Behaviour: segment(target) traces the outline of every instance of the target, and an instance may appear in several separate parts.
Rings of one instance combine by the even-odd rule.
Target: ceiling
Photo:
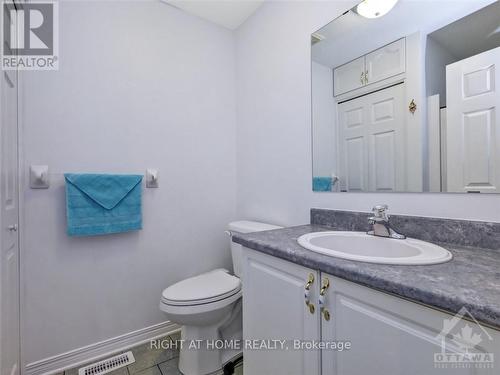
[[[263,4],[264,0],[220,0],[216,1],[212,0],[160,0],[189,13],[234,31],[237,28],[259,8]]]
[[[491,5],[480,10],[445,27],[430,34],[429,37],[433,38],[450,53],[459,60],[463,59],[500,46],[500,2],[496,2]]]
[[[421,31],[424,35],[436,30],[478,10],[495,1],[491,0],[400,0],[388,14],[380,18],[374,19],[366,19],[351,11],[338,18],[316,32],[325,39],[312,47],[312,59],[316,62],[333,68],[352,60],[402,37]],[[474,28],[491,29],[491,23],[498,20],[498,15],[493,12],[488,18],[488,25],[482,25],[477,23],[471,24],[468,33]],[[463,39],[457,38],[456,44],[461,44],[464,49],[470,45],[465,43]]]

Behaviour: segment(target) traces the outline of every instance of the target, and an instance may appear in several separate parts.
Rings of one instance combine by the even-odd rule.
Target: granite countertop
[[[453,313],[457,313],[464,306],[477,320],[500,330],[500,250],[485,249],[437,243],[453,253],[453,258],[450,262],[434,265],[409,266],[397,265],[384,265],[345,260],[316,253],[301,247],[297,242],[297,238],[306,233],[333,230],[331,227],[315,225],[305,225],[295,227],[245,234],[233,233],[233,241],[246,247],[354,282]]]

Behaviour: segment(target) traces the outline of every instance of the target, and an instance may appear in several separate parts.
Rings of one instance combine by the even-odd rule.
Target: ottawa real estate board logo
[[[3,70],[58,70],[58,55],[58,3],[50,1],[36,1],[24,2],[3,0],[2,5],[2,49],[1,64]]]
[[[444,319],[443,324],[443,328],[436,338],[441,342],[441,351],[434,354],[434,364],[435,368],[450,369],[477,369],[481,370],[494,368],[494,354],[483,348],[495,346],[493,338],[485,328],[481,326],[471,313],[464,306],[458,313],[450,319]]]

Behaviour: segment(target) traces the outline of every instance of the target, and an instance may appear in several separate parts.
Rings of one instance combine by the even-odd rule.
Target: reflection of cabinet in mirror
[[[366,61],[366,67],[367,83],[374,83],[405,72],[405,67],[406,63],[405,56],[405,37],[386,46],[376,50],[366,55],[365,59]]]
[[[405,37],[396,41],[341,66],[334,69],[334,94],[337,96],[383,80],[388,78],[405,72]]]
[[[357,59],[339,67],[334,69],[334,92],[335,96],[357,89],[366,85],[365,78],[365,56]]]

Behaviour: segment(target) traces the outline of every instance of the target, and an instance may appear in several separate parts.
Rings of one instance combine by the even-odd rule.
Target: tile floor
[[[178,368],[178,350],[174,349],[152,349],[151,344],[148,342],[139,346],[130,349],[133,353],[135,359],[134,363],[126,367],[121,368],[109,373],[109,375],[182,375]],[[84,365],[82,365],[56,375],[78,375],[78,369]],[[174,341],[180,339],[180,332],[168,336],[159,340],[169,340]],[[243,375],[243,370],[242,361],[236,365],[234,375]]]

